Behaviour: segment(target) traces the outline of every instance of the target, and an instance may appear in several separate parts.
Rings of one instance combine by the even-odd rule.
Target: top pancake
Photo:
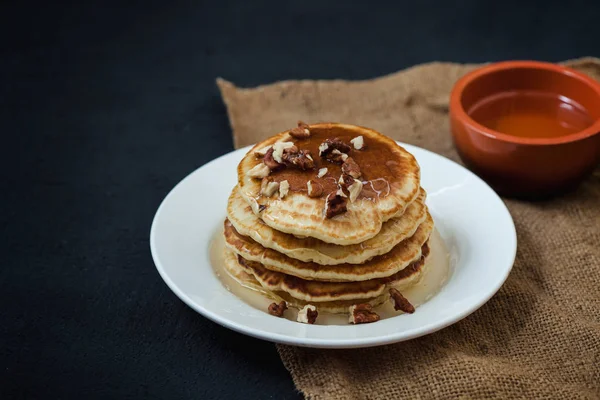
[[[251,149],[238,166],[238,182],[240,193],[245,200],[267,225],[282,232],[304,237],[308,236],[330,243],[342,245],[357,244],[373,237],[379,232],[384,222],[403,213],[405,209],[419,194],[420,170],[415,158],[392,140],[371,129],[344,124],[324,123],[309,125],[310,137],[306,139],[295,139],[287,130],[258,144]],[[255,151],[271,146],[277,142],[292,142],[298,149],[310,151],[316,167],[305,171],[288,167],[271,172],[269,178],[276,182],[286,181],[290,184],[289,192],[283,199],[276,195],[269,197],[261,195],[261,179],[250,177],[247,172],[264,161],[255,155]],[[352,147],[347,153],[360,166],[363,188],[356,200],[347,202],[347,212],[328,219],[324,212],[327,195],[339,189],[338,183],[342,167],[319,156],[319,147],[325,140],[337,138]],[[324,188],[322,197],[312,198],[307,195],[307,184],[309,180],[319,183]],[[365,148],[357,151],[349,141],[359,136],[364,138]],[[319,179],[317,175],[319,168],[328,168],[327,174]]]

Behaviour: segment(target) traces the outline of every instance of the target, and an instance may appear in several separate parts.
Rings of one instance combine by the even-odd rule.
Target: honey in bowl
[[[593,124],[594,120],[583,106],[571,99],[553,93],[531,90],[516,90],[503,92],[486,97],[475,103],[467,112],[471,118],[490,129],[506,134],[522,137],[541,138],[551,138],[569,135],[584,130]]]

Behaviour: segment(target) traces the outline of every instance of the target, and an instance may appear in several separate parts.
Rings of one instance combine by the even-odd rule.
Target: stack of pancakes
[[[401,292],[418,283],[424,270],[429,252],[428,242],[433,229],[433,221],[425,204],[426,193],[420,186],[419,166],[413,156],[390,139],[373,130],[350,125],[330,124],[300,125],[270,138],[252,148],[238,166],[238,183],[229,198],[224,228],[226,269],[240,284],[256,287],[276,300],[284,300],[288,306],[302,308],[310,304],[320,312],[348,313],[351,307],[361,304],[376,306],[390,299],[390,287]]]

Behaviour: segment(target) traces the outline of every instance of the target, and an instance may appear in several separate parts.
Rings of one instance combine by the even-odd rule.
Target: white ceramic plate
[[[454,323],[474,312],[493,296],[505,281],[512,267],[516,251],[516,234],[512,219],[503,202],[487,184],[465,168],[437,154],[409,145],[401,144],[416,157],[421,167],[422,185],[428,193],[427,202],[437,227],[450,252],[450,275],[446,284],[437,295],[419,307],[414,314],[404,314],[372,324],[337,326],[307,325],[275,317],[248,305],[226,290],[213,271],[209,258],[209,244],[214,234],[222,227],[229,193],[237,181],[236,166],[249,148],[241,149],[223,156],[203,166],[185,178],[166,197],[157,211],[151,229],[150,242],[153,259],[161,276],[174,293],[189,306],[204,316],[223,326],[251,336],[275,342],[311,347],[342,348],[376,346],[410,339],[434,332]]]

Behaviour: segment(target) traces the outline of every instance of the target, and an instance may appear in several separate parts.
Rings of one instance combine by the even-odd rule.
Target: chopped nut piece
[[[334,149],[330,154],[328,158],[329,159],[332,161],[339,162],[340,160],[343,162],[345,162],[348,158],[349,156],[346,154],[336,149]]]
[[[259,149],[254,152],[255,156],[260,157],[264,157],[268,150],[272,148],[272,146],[266,146]]]
[[[289,132],[292,137],[299,139],[304,139],[310,137],[310,133],[309,129],[297,127],[290,130]]]
[[[275,150],[271,147],[265,154],[263,158],[263,162],[271,171],[276,170],[283,166],[283,165],[278,162],[275,160],[273,155]]]
[[[282,301],[278,304],[274,302],[269,305],[268,309],[268,313],[275,316],[279,317],[283,317],[284,311],[288,308],[286,302]]]
[[[273,195],[279,188],[279,183],[277,182],[272,181],[272,178],[266,177],[267,178],[263,178],[263,180],[261,183],[261,194],[267,197],[269,197]]]
[[[296,146],[293,147],[297,150],[295,152],[291,149],[286,149],[283,154],[283,161],[287,166],[294,167],[298,168],[302,170],[306,170],[314,168],[314,161],[310,155],[310,152],[307,150],[302,150],[298,151]]]
[[[394,288],[390,288],[389,291],[391,298],[394,303],[394,309],[397,311],[402,311],[406,313],[410,313],[411,314],[415,312],[415,308],[398,290]]]
[[[352,149],[349,145],[343,142],[338,138],[331,139],[326,139],[319,147],[319,155],[324,156],[333,151],[333,150],[337,150],[343,153],[347,153]]]
[[[297,127],[289,131],[290,135],[298,139],[304,139],[310,137],[310,133],[309,126],[303,122],[302,121],[298,121]]]
[[[270,170],[268,166],[263,163],[260,163],[248,171],[248,176],[252,177],[253,178],[263,178],[269,175],[270,174]]]
[[[323,186],[319,183],[318,182],[309,180],[307,183],[308,195],[308,196],[313,198],[318,197],[320,197],[323,193]]]
[[[345,174],[341,174],[339,179],[338,182],[338,183],[342,188],[347,189],[354,183],[354,178],[353,178],[349,175]]]
[[[346,206],[347,202],[346,197],[339,189],[338,192],[333,192],[328,195],[325,204],[325,212],[326,218],[332,218],[347,211],[347,207]]]
[[[347,196],[342,189],[343,188],[339,188],[337,192],[336,193],[337,196],[340,196],[346,198]]]
[[[351,142],[356,150],[361,150],[365,147],[364,140],[363,136],[359,136],[354,138],[349,142]]]
[[[325,159],[329,161],[337,164],[341,164],[348,158],[347,154],[343,153],[336,149],[335,148],[332,152],[328,153],[324,156]]]
[[[277,142],[273,145],[274,152],[273,153],[273,159],[279,163],[282,163],[282,158],[284,150],[295,146],[292,142]]]
[[[321,178],[327,174],[328,170],[328,168],[320,168],[318,172],[317,177]]]
[[[286,180],[284,180],[280,182],[279,189],[279,197],[282,198],[283,198],[288,194],[290,186],[288,181]]]
[[[358,324],[375,322],[380,320],[380,316],[372,310],[372,306],[368,303],[351,306],[349,309],[350,313],[349,322],[354,324]]]
[[[361,175],[360,167],[358,165],[353,159],[352,157],[347,157],[344,162],[342,166],[342,172],[349,175],[354,178],[359,178]]]
[[[309,304],[307,305],[306,305],[298,312],[297,321],[303,323],[314,324],[318,315],[318,312],[315,306]]]
[[[353,183],[349,186],[348,187],[350,201],[353,202],[356,200],[362,190],[363,186],[362,182],[359,180],[355,179]]]
[[[328,152],[329,146],[327,142],[323,142],[319,147],[319,156],[322,156]]]

